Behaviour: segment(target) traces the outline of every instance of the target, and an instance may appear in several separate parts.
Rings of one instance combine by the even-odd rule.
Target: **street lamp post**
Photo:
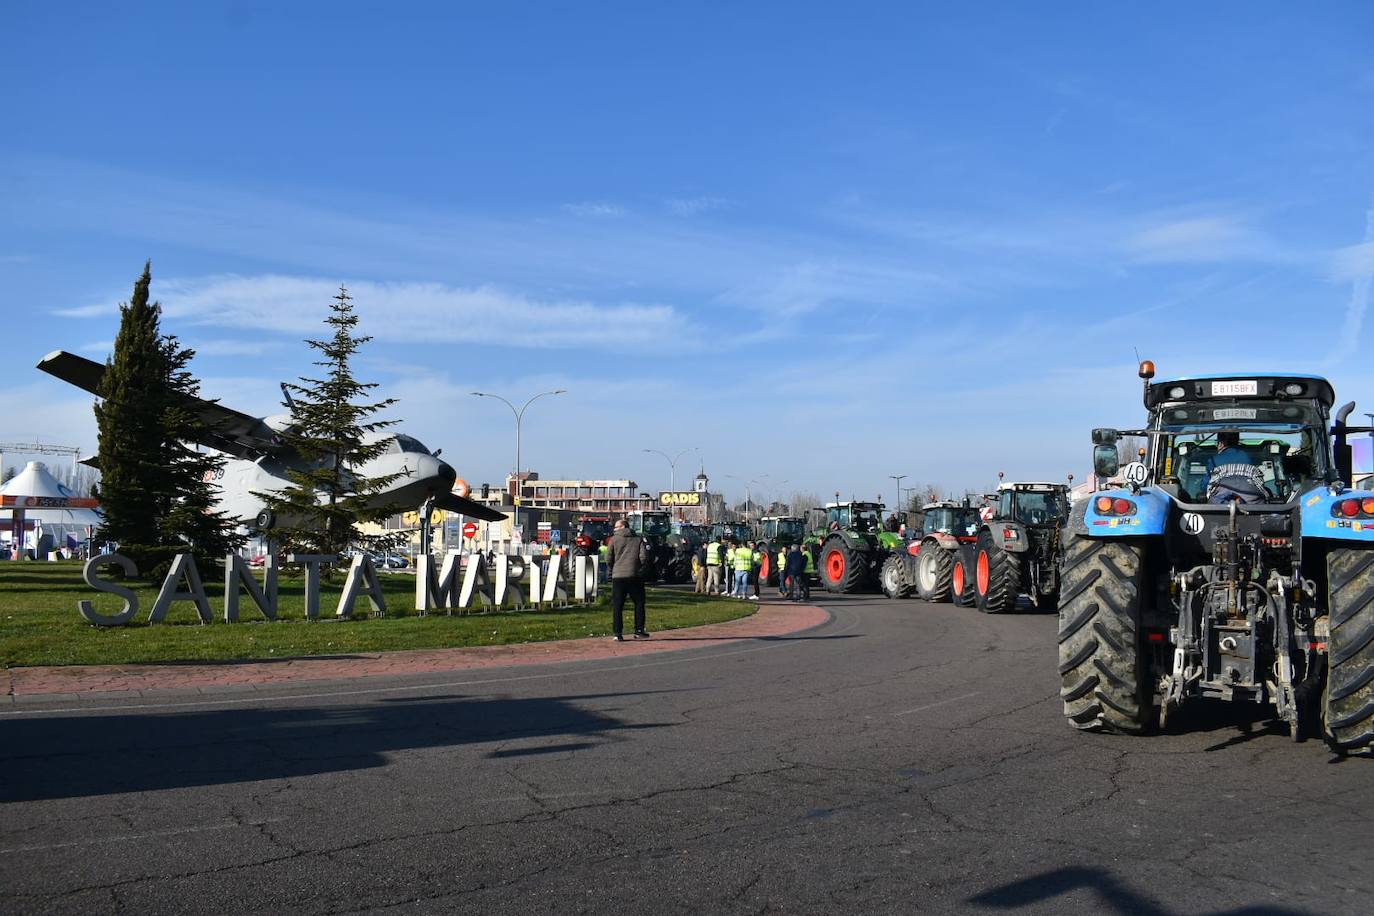
[[[690,447],[683,450],[676,455],[671,457],[666,453],[662,451],[654,449],[642,449],[643,452],[656,454],[665,458],[670,463],[670,491],[676,491],[675,478],[675,470],[676,462],[682,457],[690,452],[698,451],[697,447]]]
[[[901,492],[902,489],[900,481],[909,475],[890,475],[888,476],[896,482],[896,504],[894,507],[894,512],[902,511]]]
[[[522,483],[520,478],[521,468],[521,451],[522,421],[525,410],[536,400],[542,397],[565,393],[567,389],[556,389],[550,391],[542,392],[531,397],[518,409],[508,399],[496,394],[477,391],[471,392],[473,396],[493,398],[499,400],[511,409],[516,421],[516,453],[515,476],[516,490],[514,496],[514,503],[517,508],[517,523],[522,490]]]

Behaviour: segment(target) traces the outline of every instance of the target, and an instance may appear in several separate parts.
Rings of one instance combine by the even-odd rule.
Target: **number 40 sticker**
[[[1198,513],[1188,512],[1183,514],[1180,520],[1180,526],[1183,531],[1190,535],[1196,535],[1202,532],[1205,526],[1205,521],[1203,516]]]
[[[1128,483],[1135,485],[1143,485],[1148,478],[1148,468],[1143,462],[1133,462],[1122,468],[1122,475],[1124,480]]]

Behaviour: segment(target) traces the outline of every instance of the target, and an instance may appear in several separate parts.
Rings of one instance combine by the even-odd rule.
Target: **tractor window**
[[[668,535],[671,531],[671,519],[666,515],[645,515],[638,518],[636,528],[637,532],[643,535],[660,537]]]
[[[837,525],[841,528],[848,528],[850,520],[850,506],[839,506],[837,507],[831,507],[827,509],[826,519],[827,527]]]
[[[976,536],[980,521],[977,509],[965,508],[958,510],[956,522],[951,532],[957,536]]]
[[[1015,493],[1015,517],[1017,521],[1029,525],[1042,525],[1062,521],[1067,514],[1063,498],[1058,491],[1023,491]]]
[[[1271,499],[1286,502],[1307,483],[1324,477],[1326,466],[1325,436],[1317,429],[1290,430],[1286,428],[1238,429],[1239,448],[1263,476],[1265,489]],[[1217,435],[1224,430],[1215,426],[1200,427],[1178,427],[1162,440],[1161,454],[1163,479],[1177,478],[1181,497],[1194,502],[1204,502],[1218,450]]]
[[[963,533],[953,531],[957,521],[955,510],[947,507],[941,507],[926,510],[923,527],[924,533],[940,532],[958,534]]]
[[[865,532],[875,532],[881,530],[882,524],[881,509],[873,506],[854,510],[853,515],[853,528],[858,531]]]

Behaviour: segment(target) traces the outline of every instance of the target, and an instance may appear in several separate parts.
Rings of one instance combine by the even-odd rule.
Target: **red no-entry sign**
[[[476,523],[471,521],[466,523],[463,525],[462,532],[464,537],[470,539],[475,537],[479,528]]]

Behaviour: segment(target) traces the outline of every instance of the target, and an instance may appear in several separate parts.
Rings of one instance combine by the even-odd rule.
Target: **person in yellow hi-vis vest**
[[[725,591],[722,574],[723,568],[726,561],[726,549],[719,537],[713,537],[706,547],[706,570],[707,574],[706,589],[706,594],[721,594]]]
[[[733,558],[733,566],[735,577],[734,588],[732,592],[733,597],[747,599],[750,580],[750,574],[754,566],[754,551],[747,544],[741,543],[735,548]]]

